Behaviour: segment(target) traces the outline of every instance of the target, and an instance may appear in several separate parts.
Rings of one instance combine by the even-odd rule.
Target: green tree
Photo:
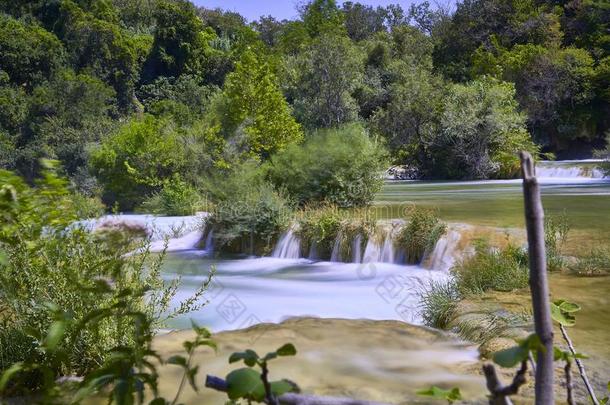
[[[156,23],[153,46],[144,69],[143,77],[146,82],[150,82],[160,76],[177,77],[183,74],[195,74],[204,76],[208,67],[209,59],[215,51],[210,44],[217,36],[212,28],[205,27],[201,19],[197,16],[195,7],[189,1],[183,0],[173,1],[161,0],[155,13]]]
[[[315,38],[325,32],[332,31],[344,31],[344,17],[335,0],[313,0],[302,5],[299,11],[305,27],[311,38]]]
[[[292,117],[290,108],[279,89],[276,77],[273,73],[269,64],[263,57],[258,57],[252,50],[244,52],[234,71],[227,77],[223,94],[222,119],[228,134],[233,135],[238,128],[242,128],[245,135],[242,147],[245,154],[261,159],[267,158],[273,153],[293,143],[298,143],[303,138],[300,126]]]
[[[294,61],[290,67],[292,77],[289,92],[290,98],[294,100],[295,114],[299,120],[308,128],[331,127],[353,121],[357,118],[358,110],[358,105],[353,96],[361,82],[364,68],[363,56],[346,35],[326,34],[316,39],[307,50]]]
[[[115,89],[121,109],[125,111],[135,107],[134,93],[136,84],[139,79],[139,73],[140,67],[151,45],[150,36],[131,36],[117,24],[96,17],[92,14],[85,11],[71,0],[61,0],[61,18],[57,28],[60,37],[65,44],[71,59],[72,64],[77,71],[84,70],[108,83]]]
[[[12,83],[30,89],[44,80],[49,78],[65,63],[65,53],[62,45],[57,37],[34,22],[28,23],[13,18],[4,14],[0,14],[0,72],[4,71]]]
[[[344,207],[361,206],[370,203],[381,187],[383,181],[381,174],[386,166],[386,157],[384,149],[369,137],[366,131],[357,123],[336,129],[321,130],[309,136],[303,145],[293,145],[273,157],[268,167],[268,176],[274,184],[284,189],[300,204],[327,202]]]
[[[150,194],[161,189],[165,181],[171,178],[174,173],[181,173],[186,165],[184,146],[179,133],[173,124],[165,119],[159,119],[149,115],[145,115],[141,118],[135,118],[126,123],[114,134],[104,140],[99,148],[92,152],[91,161],[92,170],[105,188],[104,200],[110,204],[117,202],[122,210],[131,210],[139,204]]]
[[[427,142],[430,158],[421,163],[429,173],[436,177],[449,178],[470,178],[509,177],[519,173],[519,160],[517,154],[522,149],[536,154],[538,149],[533,142],[526,128],[524,115],[518,112],[518,105],[515,99],[515,87],[510,83],[487,79],[463,84],[453,84],[444,102],[439,129]]]

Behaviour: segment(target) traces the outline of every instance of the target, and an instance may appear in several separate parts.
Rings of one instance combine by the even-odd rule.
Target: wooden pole
[[[540,188],[536,178],[533,158],[528,152],[520,152],[523,185],[525,216],[528,244],[530,273],[529,280],[534,315],[535,331],[545,349],[538,352],[535,376],[535,405],[552,405],[554,401],[554,388],[553,363],[554,359],[553,342],[553,328],[550,310],[549,291],[546,266],[546,257],[544,227],[544,213],[540,195]]]

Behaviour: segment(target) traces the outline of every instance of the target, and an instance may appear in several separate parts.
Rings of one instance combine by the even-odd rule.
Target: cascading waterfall
[[[206,251],[209,253],[213,253],[214,249],[213,238],[213,230],[210,230],[207,235],[206,237],[204,249]]]
[[[351,258],[342,257],[342,245],[345,234],[340,230],[334,241],[330,258],[319,257],[318,245],[315,240],[310,243],[308,252],[302,252],[302,242],[296,231],[295,225],[282,234],[272,253],[272,257],[287,259],[299,259],[306,253],[309,260],[329,260],[333,262],[348,261],[352,263],[381,263],[402,264],[406,263],[406,256],[404,251],[395,247],[395,238],[399,233],[399,225],[395,224],[382,224],[377,230],[375,235],[369,235],[364,249],[362,249],[364,235],[356,234],[350,242],[351,252]],[[459,243],[461,238],[460,229],[450,229],[444,236],[439,239],[432,251],[425,254],[422,266],[431,270],[448,271],[462,254]],[[211,247],[211,232],[206,239],[206,251]]]
[[[300,238],[296,234],[294,228],[291,228],[283,234],[280,238],[273,252],[272,257],[278,258],[289,259],[296,259],[300,258],[301,242]]]
[[[341,241],[343,237],[343,235],[342,231],[339,231],[334,242],[330,261],[333,262],[340,262],[341,260],[341,253],[340,249],[341,245]]]
[[[536,169],[536,173],[538,177],[545,178],[582,179],[600,179],[604,177],[603,172],[596,166],[602,161],[596,160],[586,160],[582,161],[543,161],[538,163]]]
[[[448,271],[455,263],[458,258],[459,252],[458,248],[461,237],[461,234],[455,230],[450,230],[438,240],[432,252],[423,261],[426,268],[437,270]]]
[[[355,263],[361,263],[362,261],[361,247],[362,241],[362,236],[361,234],[357,234],[354,238],[352,242],[352,262]]]

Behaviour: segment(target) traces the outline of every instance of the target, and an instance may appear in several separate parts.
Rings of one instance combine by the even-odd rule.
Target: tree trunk
[[[553,329],[550,311],[549,291],[546,266],[546,255],[544,237],[544,214],[540,194],[540,188],[535,175],[534,162],[532,156],[526,152],[520,153],[523,184],[525,215],[528,243],[530,275],[529,280],[534,315],[535,331],[545,349],[538,352],[535,376],[535,405],[550,405],[554,404],[553,369],[554,354],[553,349]]]

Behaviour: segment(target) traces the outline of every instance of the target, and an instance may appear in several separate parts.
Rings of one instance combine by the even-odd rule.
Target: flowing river
[[[194,293],[213,268],[217,272],[206,296],[208,304],[200,310],[173,320],[169,327],[176,329],[188,329],[192,319],[216,332],[236,330],[267,322],[276,323],[292,317],[332,318],[401,321],[416,325],[421,324],[418,305],[418,292],[430,282],[450,277],[449,268],[455,257],[455,229],[439,242],[424,266],[404,265],[392,248],[390,233],[378,244],[367,244],[366,248],[343,260],[333,252],[333,261],[320,261],[299,257],[299,240],[289,231],[279,241],[273,257],[215,257],[211,240],[198,244],[203,232],[194,225],[202,222],[203,218],[158,218],[133,216],[128,219],[156,224],[166,231],[171,230],[175,237],[169,241],[169,252],[164,265],[164,277],[169,280],[181,277],[181,286],[175,299],[176,303]],[[380,218],[400,218],[406,206],[414,204],[437,208],[442,219],[450,223],[469,224],[498,228],[523,229],[523,212],[520,180],[499,181],[387,181],[375,200],[375,210]],[[566,213],[572,229],[567,249],[573,251],[600,246],[610,246],[610,179],[603,179],[591,162],[540,163],[537,171],[542,184],[543,202],[547,213]],[[580,324],[572,333],[576,345],[583,351],[593,355],[595,370],[608,368],[610,359],[610,351],[607,338],[610,334],[609,303],[610,277],[586,278],[551,275],[551,289],[554,296],[580,303],[583,309],[579,314]],[[435,347],[456,364],[476,361],[477,353],[454,339],[445,338],[435,342],[419,343],[434,353]],[[456,378],[462,373],[437,372],[438,379]],[[333,347],[334,353],[327,348],[326,356],[340,355],[341,347]],[[158,241],[153,244],[153,250],[162,249],[162,243]],[[346,335],[353,336],[346,332],[352,325],[339,327]],[[369,356],[366,362],[377,362],[379,357]],[[399,381],[405,377],[398,371],[394,376]],[[316,382],[311,385],[316,391],[323,382]],[[371,374],[367,371],[361,377],[369,380]],[[379,392],[388,392],[384,384]]]

